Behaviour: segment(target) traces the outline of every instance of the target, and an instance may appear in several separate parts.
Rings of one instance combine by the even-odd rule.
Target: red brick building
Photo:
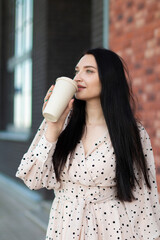
[[[154,0],[148,0],[144,1],[136,0],[128,1],[118,0],[120,1],[110,0],[110,5],[109,16],[110,20],[109,31],[109,47],[114,50],[122,56],[127,63],[131,74],[132,79],[133,89],[139,101],[138,113],[141,117],[142,121],[150,136],[155,158],[157,171],[158,188],[160,193],[160,1]]]

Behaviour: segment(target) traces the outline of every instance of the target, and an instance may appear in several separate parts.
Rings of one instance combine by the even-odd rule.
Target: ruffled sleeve
[[[54,152],[56,146],[56,142],[52,143],[48,142],[46,139],[44,134],[47,127],[46,121],[44,119],[36,134],[28,150],[24,155],[19,166],[17,171],[16,176],[17,177],[23,180],[24,182],[30,189],[35,190],[42,188],[52,189],[56,188],[57,190],[60,186],[60,184],[56,179],[52,161],[52,156]]]
[[[142,180],[143,182],[141,187],[137,187],[134,192],[134,197],[135,195],[136,200],[130,203],[126,202],[124,202],[125,206],[129,219],[131,223],[133,233],[135,236],[135,238],[141,240],[141,239],[145,240],[149,239],[150,240],[154,240],[160,237],[160,210],[159,199],[158,195],[156,177],[155,164],[154,159],[153,152],[149,136],[147,132],[143,126],[141,126],[140,129],[140,133],[142,145],[144,153],[147,163],[149,178],[150,178],[151,190],[147,188],[147,187],[144,181]]]
[[[53,154],[55,150],[57,141],[52,143],[48,142],[46,138],[45,137],[45,132],[47,128],[47,123],[45,119],[44,119],[41,124],[28,150],[24,155],[19,166],[17,171],[16,176],[17,177],[23,180],[26,185],[32,190],[37,190],[42,188],[53,189],[59,189],[62,183],[58,182],[57,182],[53,165],[52,158]],[[62,131],[64,130],[69,122],[71,115],[72,110],[71,110],[65,120],[64,125],[62,129]]]

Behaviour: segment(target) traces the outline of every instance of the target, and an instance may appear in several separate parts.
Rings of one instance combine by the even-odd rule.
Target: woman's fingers
[[[47,104],[47,102],[44,102],[42,109],[43,112]]]
[[[44,99],[44,102],[48,101],[48,100],[51,95],[54,88],[54,85],[52,85],[49,89]]]
[[[73,107],[74,99],[71,99],[68,105],[69,109],[69,112]]]
[[[51,95],[53,91],[54,87],[54,85],[52,85],[47,92],[47,93],[44,99],[44,103],[42,108],[42,112],[44,110]]]
[[[67,107],[63,113],[61,117],[61,119],[65,120],[66,118],[73,106],[74,99],[71,99]]]

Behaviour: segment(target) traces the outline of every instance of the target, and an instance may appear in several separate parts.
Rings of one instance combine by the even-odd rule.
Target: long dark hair
[[[114,152],[116,159],[116,175],[117,197],[123,201],[132,201],[134,198],[133,192],[136,182],[139,184],[139,182],[135,175],[134,168],[135,166],[139,172],[139,176],[143,176],[148,188],[151,188],[147,171],[147,167],[143,151],[136,117],[135,116],[135,104],[131,88],[129,85],[128,80],[127,68],[122,58],[115,53],[113,51],[101,48],[97,48],[86,51],[83,55],[88,54],[93,55],[97,63],[100,81],[101,81],[102,89],[100,97],[102,109],[108,129]],[[86,121],[85,105],[86,105],[85,101],[75,99],[70,120],[67,126],[60,136],[59,136],[55,151],[53,155],[53,162],[57,180],[60,181],[60,175],[66,162],[68,154],[72,159],[77,143],[79,142],[83,134]]]

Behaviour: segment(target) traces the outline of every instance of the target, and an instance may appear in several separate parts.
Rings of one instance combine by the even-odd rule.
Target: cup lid
[[[58,78],[57,77],[56,82],[60,80],[68,81],[69,82],[74,85],[77,91],[78,91],[78,87],[76,81],[68,77],[63,76]]]

